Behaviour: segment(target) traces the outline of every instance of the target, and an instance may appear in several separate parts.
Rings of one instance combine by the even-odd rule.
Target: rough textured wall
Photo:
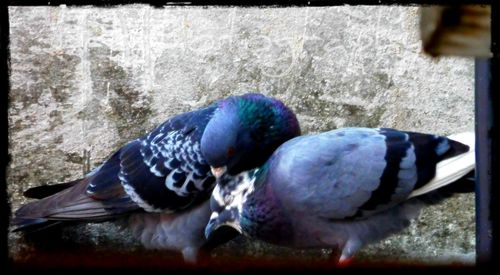
[[[143,134],[172,115],[204,106],[216,99],[249,91],[258,91],[281,99],[296,112],[305,133],[324,131],[347,126],[390,127],[408,130],[447,134],[473,129],[473,60],[461,58],[432,59],[422,54],[418,30],[418,9],[414,7],[390,7],[272,8],[176,8],[156,9],[141,5],[112,8],[74,7],[10,7],[11,45],[11,82],[9,118],[11,164],[8,168],[8,187],[13,210],[26,201],[21,194],[24,189],[48,182],[61,182],[75,179],[96,166],[127,141]],[[456,197],[444,204],[426,209],[418,220],[404,233],[364,249],[359,258],[391,258],[440,261],[457,260],[470,262],[474,260],[475,239],[474,196],[470,194]],[[110,222],[96,225],[83,225],[65,232],[61,238],[82,244],[125,249],[140,249],[137,243]],[[278,255],[305,255],[295,251],[239,240],[217,250],[215,254]],[[32,254],[34,246],[16,234],[10,234],[11,255],[18,260]],[[306,255],[322,255],[317,250]]]

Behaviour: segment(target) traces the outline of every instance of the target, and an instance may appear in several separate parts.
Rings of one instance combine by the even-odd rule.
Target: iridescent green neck
[[[243,128],[250,129],[256,133],[255,138],[258,140],[261,136],[262,138],[277,137],[283,134],[284,126],[288,121],[287,114],[272,101],[268,99],[257,99],[251,98],[249,99],[243,99],[238,102],[238,117]]]

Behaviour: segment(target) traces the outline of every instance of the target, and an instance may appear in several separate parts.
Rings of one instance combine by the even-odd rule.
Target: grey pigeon
[[[243,172],[236,176],[225,175],[219,178],[211,198],[212,215],[205,231],[207,237],[222,229],[232,228],[249,237],[282,246],[301,248],[332,248],[340,264],[349,262],[358,250],[367,244],[379,241],[406,228],[425,205],[438,203],[456,192],[470,192],[474,190],[474,181],[463,180],[474,171],[474,133],[461,133],[450,138],[434,135],[400,131],[394,129],[346,128],[313,135],[307,135],[294,138],[281,145],[264,165],[259,168]]]

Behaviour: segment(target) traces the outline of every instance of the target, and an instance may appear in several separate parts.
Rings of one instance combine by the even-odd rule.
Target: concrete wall
[[[305,134],[349,126],[388,127],[441,134],[449,134],[473,129],[473,60],[464,58],[432,59],[422,54],[418,29],[418,9],[414,7],[382,6],[378,7],[350,6],[323,8],[187,8],[178,7],[159,9],[141,5],[108,8],[80,7],[10,7],[11,61],[11,83],[9,117],[11,163],[8,167],[8,188],[13,210],[26,201],[21,194],[24,189],[48,182],[61,182],[75,179],[99,164],[114,151],[129,140],[143,134],[172,115],[204,106],[216,99],[249,91],[257,91],[281,99],[296,112]],[[459,196],[442,205],[428,208],[404,233],[364,249],[359,257],[435,261],[473,261],[475,253],[474,194]],[[80,226],[63,234],[62,238],[90,246],[115,247],[122,249],[139,249],[137,243],[110,223]],[[248,255],[323,255],[323,252],[299,252],[241,241],[232,243],[218,250],[216,254],[237,253]],[[11,255],[18,260],[37,250],[17,234],[10,234]]]

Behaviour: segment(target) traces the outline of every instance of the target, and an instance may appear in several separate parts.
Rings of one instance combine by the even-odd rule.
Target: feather
[[[28,198],[41,199],[49,196],[59,192],[72,186],[79,182],[82,179],[78,179],[78,180],[62,183],[46,185],[39,186],[31,188],[23,192],[23,196],[27,197]]]
[[[425,185],[420,188],[413,191],[408,198],[415,197],[443,187],[451,183],[455,182],[469,173],[475,168],[475,138],[473,132],[466,132],[449,136],[449,138],[456,141],[469,146],[469,151],[454,157],[442,161],[437,164],[435,177]]]

